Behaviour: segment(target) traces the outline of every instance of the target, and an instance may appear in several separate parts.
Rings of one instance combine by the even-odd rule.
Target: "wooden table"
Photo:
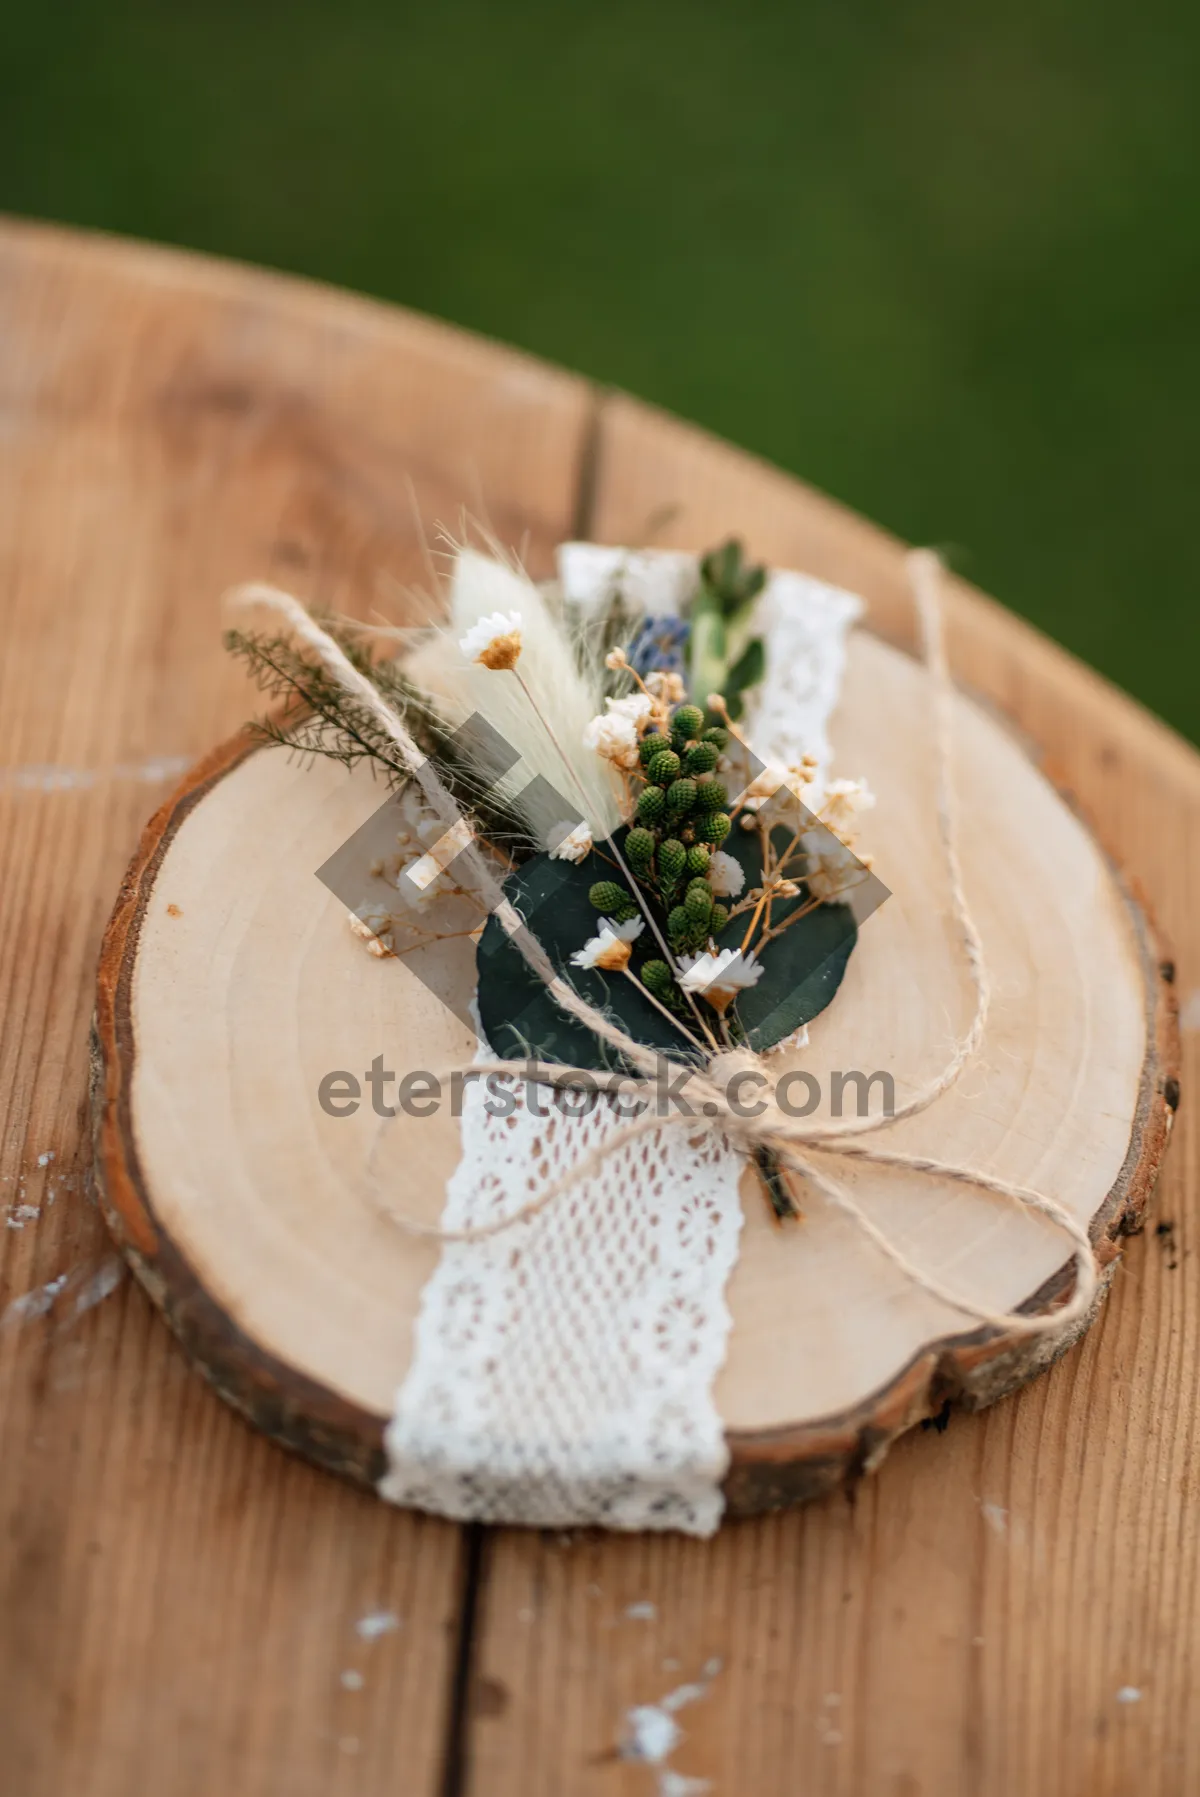
[[[736,529],[762,559],[805,568],[865,594],[873,628],[903,644],[911,635],[899,544],[802,485],[641,404],[439,324],[315,286],[169,252],[12,222],[0,231],[3,633],[0,637],[0,1098],[4,1117],[0,1241],[0,1788],[16,1797],[321,1797],[471,1793],[494,1797],[653,1797],[655,1771],[618,1756],[628,1714],[719,1662],[670,1765],[725,1797],[1179,1794],[1200,1790],[1197,1456],[1196,1135],[1185,1103],[1151,1231],[1131,1247],[1100,1326],[1056,1370],[1010,1402],[903,1441],[877,1476],[808,1510],[730,1526],[713,1543],[467,1529],[392,1510],[255,1437],[190,1371],[148,1301],[123,1273],[88,1196],[84,1096],[92,974],[101,930],[141,824],[181,769],[244,718],[250,696],[219,643],[219,594],[234,580],[262,574],[315,601],[363,612],[386,586],[421,579],[420,530],[470,507],[544,573],[555,541],[572,534],[700,545]],[[1139,708],[988,600],[956,585],[950,635],[955,670],[1030,734],[1115,854],[1138,874],[1178,957],[1186,1066],[1200,1023],[1200,758]]]

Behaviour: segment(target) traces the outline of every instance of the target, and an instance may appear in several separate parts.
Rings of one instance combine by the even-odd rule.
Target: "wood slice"
[[[241,737],[208,758],[148,825],[108,928],[99,971],[93,1079],[96,1170],[106,1216],[135,1269],[198,1365],[225,1397],[274,1438],[325,1466],[372,1483],[383,1473],[382,1431],[410,1361],[416,1306],[439,1249],[401,1233],[371,1199],[364,1171],[378,1123],[365,1103],[352,1118],[329,1117],[316,1101],[321,1078],[341,1068],[361,1076],[378,1053],[399,1073],[466,1063],[474,1041],[401,960],[369,957],[314,871],[382,802],[379,785],[327,763],[306,769]],[[1048,1190],[1089,1226],[1106,1269],[1144,1213],[1177,1102],[1177,1045],[1169,979],[1147,922],[1089,834],[1005,726],[963,695],[955,699],[955,761],[965,882],[982,934],[995,995],[983,1053],[935,1108],[876,1137],[897,1150],[930,1154]],[[732,1453],[725,1494],[735,1514],[807,1498],[880,1461],[890,1441],[951,1399],[978,1407],[1044,1368],[1069,1343],[982,1330],[907,1282],[844,1218],[809,1192],[799,1227],[775,1227],[748,1172],[740,1258],[727,1293],[734,1326],[715,1397]],[[862,839],[893,896],[865,926],[837,1000],[814,1024],[801,1064],[819,1079],[827,1115],[835,1069],[891,1072],[898,1100],[941,1067],[971,1004],[954,938],[934,817],[926,674],[912,659],[863,631],[852,639],[846,685],[832,729],[839,773],[866,776],[879,797]],[[906,1254],[982,1307],[1047,1312],[1066,1297],[1072,1275],[1061,1235],[1040,1219],[976,1190],[875,1168],[846,1174],[860,1202]],[[458,1152],[458,1124],[443,1111],[390,1124],[395,1208],[436,1221]],[[464,943],[461,976],[470,983],[472,948]]]

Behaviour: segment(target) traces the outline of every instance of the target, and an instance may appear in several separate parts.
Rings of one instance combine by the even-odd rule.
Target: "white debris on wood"
[[[74,1303],[74,1315],[78,1317],[102,1302],[120,1285],[125,1273],[124,1263],[115,1255],[105,1260],[77,1291]]]
[[[647,1705],[634,1707],[627,1714],[628,1733],[622,1747],[622,1758],[659,1765],[673,1751],[683,1737],[683,1731],[666,1708],[660,1705]]]
[[[98,1267],[82,1267],[70,1270],[12,1301],[0,1315],[0,1329],[12,1328],[47,1315],[64,1292],[72,1291],[76,1295],[70,1318],[75,1319],[99,1304],[118,1288],[124,1276],[124,1265],[118,1256],[113,1255],[101,1262]]]
[[[1007,1534],[1008,1511],[1005,1507],[991,1502],[983,1502],[980,1507],[985,1520],[996,1535],[1002,1538]]]
[[[46,793],[88,790],[102,783],[128,781],[146,784],[153,784],[180,777],[192,765],[188,757],[158,756],[139,762],[125,762],[95,769],[81,768],[60,764],[30,764],[0,771],[0,790],[19,790]]]
[[[702,1797],[702,1794],[712,1790],[711,1780],[690,1777],[667,1768],[660,1772],[658,1776],[659,1797]]]
[[[400,1628],[400,1619],[395,1612],[387,1610],[377,1610],[368,1613],[359,1618],[355,1625],[356,1632],[361,1639],[371,1641]]]
[[[65,1273],[10,1302],[0,1316],[0,1328],[11,1327],[47,1314],[68,1281],[69,1274]]]
[[[656,1771],[659,1797],[695,1797],[711,1788],[710,1780],[690,1778],[670,1768],[667,1762],[685,1737],[684,1731],[675,1718],[678,1711],[703,1699],[721,1667],[721,1660],[713,1657],[703,1667],[700,1679],[681,1685],[654,1704],[635,1706],[626,1713],[626,1732],[620,1747],[621,1758],[653,1766]]]

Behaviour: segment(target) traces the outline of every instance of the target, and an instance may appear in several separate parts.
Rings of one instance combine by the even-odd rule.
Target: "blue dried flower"
[[[629,665],[642,677],[653,671],[684,674],[691,627],[687,619],[671,616],[651,616],[641,621],[628,647],[627,654]]]

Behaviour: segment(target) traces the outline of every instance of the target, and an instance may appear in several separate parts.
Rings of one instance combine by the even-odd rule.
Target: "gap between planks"
[[[442,1770],[438,1797],[464,1797],[470,1786],[471,1748],[474,1725],[472,1697],[483,1607],[482,1598],[497,1540],[497,1531],[480,1523],[464,1525],[462,1532],[462,1589],[459,1603],[457,1639],[446,1716]],[[589,383],[590,400],[580,444],[575,503],[570,526],[575,540],[588,540],[592,528],[600,482],[603,450],[603,415],[609,395],[607,390]]]

